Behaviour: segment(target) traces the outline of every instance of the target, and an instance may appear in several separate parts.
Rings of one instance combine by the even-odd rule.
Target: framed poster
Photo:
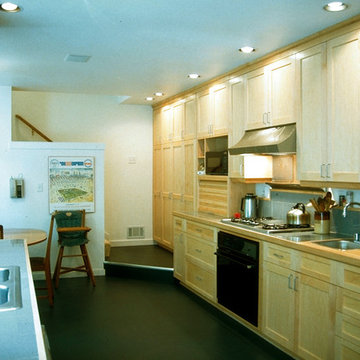
[[[94,199],[94,157],[49,157],[49,208],[51,213],[56,210],[77,210],[84,209],[88,212],[95,212]]]

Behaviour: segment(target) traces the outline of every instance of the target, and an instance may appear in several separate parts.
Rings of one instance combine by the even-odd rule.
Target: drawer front
[[[292,253],[291,249],[288,249],[284,247],[269,243],[265,242],[264,245],[264,260],[273,263],[287,268],[291,268],[291,263]]]
[[[356,345],[341,338],[337,336],[335,338],[335,359],[338,360],[360,360],[360,346]]]
[[[351,290],[355,292],[360,293],[360,267],[358,267],[341,263],[338,262],[336,265],[337,267],[336,271],[337,275],[337,285],[338,285],[346,289]]]
[[[337,290],[336,307],[337,311],[343,314],[351,317],[360,321],[360,294],[349,290],[338,287]]]
[[[198,292],[207,297],[215,301],[215,272],[208,271],[195,264],[190,261],[187,261],[186,266],[186,283],[193,288]]]
[[[341,314],[342,313],[337,312],[336,315],[336,335],[356,345],[360,345],[360,320],[355,319],[349,316]]]
[[[177,217],[174,217],[174,230],[181,231],[185,230],[184,229],[184,226],[185,220]]]
[[[215,245],[198,239],[188,235],[187,238],[187,254],[199,260],[200,260],[213,267],[215,267],[216,258],[214,254],[215,250],[216,250]]]
[[[187,234],[200,238],[207,241],[216,242],[215,236],[216,232],[215,228],[209,227],[199,224],[188,221],[187,224],[187,231],[186,229]]]
[[[335,283],[336,281],[335,279],[331,279],[332,267],[335,267],[335,263],[328,259],[306,253],[300,252],[297,255],[297,271],[299,272],[316,278],[330,283]]]

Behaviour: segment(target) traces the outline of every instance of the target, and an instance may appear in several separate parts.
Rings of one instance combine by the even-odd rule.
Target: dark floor
[[[61,279],[59,287],[55,293],[55,304],[52,309],[45,300],[38,300],[41,321],[46,328],[53,360],[83,360],[105,360],[109,359],[130,360],[175,360],[179,359],[214,360],[238,359],[269,360],[291,359],[280,351],[223,315],[203,301],[173,281],[142,280],[132,277],[128,278],[103,276],[96,278],[97,285],[94,289],[88,279],[82,278]]]
[[[156,245],[149,245],[147,246],[138,246],[116,247],[111,247],[110,257],[105,259],[110,262],[125,263],[144,265],[152,266],[161,267],[173,268],[173,258],[172,253]]]

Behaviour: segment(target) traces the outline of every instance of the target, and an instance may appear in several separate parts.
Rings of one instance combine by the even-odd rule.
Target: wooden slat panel
[[[222,182],[206,180],[200,180],[199,185],[199,205],[198,210],[202,212],[212,213],[218,215],[223,216],[227,216],[227,205],[228,189],[227,182]]]

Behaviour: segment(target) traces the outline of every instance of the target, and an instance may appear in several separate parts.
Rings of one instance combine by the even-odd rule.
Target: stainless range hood
[[[245,134],[237,144],[229,148],[230,155],[249,154],[287,154],[296,153],[296,124],[285,125],[245,131]]]

